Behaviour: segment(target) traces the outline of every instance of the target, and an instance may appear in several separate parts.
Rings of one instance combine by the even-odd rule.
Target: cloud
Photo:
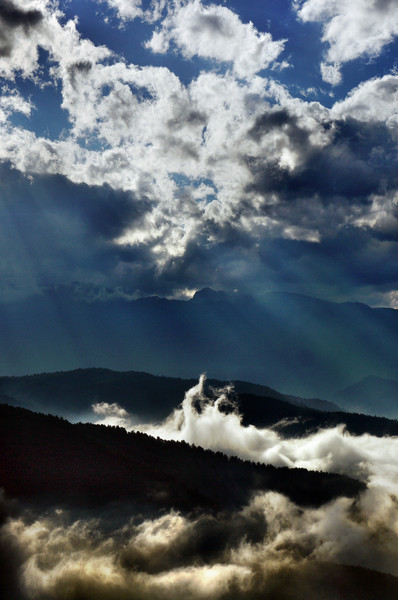
[[[121,250],[115,239],[134,223],[138,224],[152,204],[145,198],[138,200],[132,193],[112,190],[109,186],[99,187],[73,184],[65,178],[57,176],[28,178],[2,164],[1,199],[0,203],[1,225],[1,252],[8,259],[0,261],[0,270],[2,278],[2,299],[12,296],[26,296],[39,289],[42,284],[68,283],[74,280],[99,283],[109,281],[112,271],[119,282],[117,272],[120,268]]]
[[[370,486],[376,488],[380,487],[393,494],[398,493],[398,469],[395,465],[394,458],[398,449],[398,438],[379,438],[366,434],[359,436],[353,436],[344,431],[344,426],[319,431],[305,438],[291,439],[284,439],[273,429],[259,429],[252,425],[242,426],[241,416],[234,410],[228,395],[229,389],[215,391],[214,398],[205,397],[203,375],[198,384],[186,393],[183,403],[161,424],[135,425],[129,424],[123,411],[123,418],[129,430],[137,430],[162,439],[182,441],[216,451],[220,451],[228,455],[236,455],[243,459],[278,466],[284,466],[343,473],[366,482]],[[116,410],[124,410],[113,405],[102,404],[102,414],[110,414],[109,425],[113,420],[113,415]],[[98,422],[102,424],[109,424],[106,418]]]
[[[398,7],[395,0],[354,0],[348,3],[343,0],[337,0],[333,2],[326,0],[303,0],[293,2],[299,19],[304,22],[321,22],[323,26],[323,32],[322,41],[328,44],[329,48],[326,54],[326,62],[321,65],[323,79],[335,86],[342,81],[339,71],[341,65],[361,57],[375,57],[379,55],[387,44],[391,43],[398,34]]]
[[[314,600],[319,597],[362,599],[376,594],[381,589],[388,600],[396,597],[398,581],[381,573],[398,576],[398,469],[396,464],[397,438],[376,438],[370,435],[352,436],[337,428],[299,439],[281,439],[274,431],[242,426],[238,415],[231,409],[227,390],[217,390],[211,399],[203,394],[203,377],[198,385],[188,392],[182,405],[163,424],[143,428],[153,435],[180,439],[254,460],[356,474],[368,481],[370,487],[355,498],[339,497],[317,508],[298,506],[282,495],[272,491],[257,493],[246,506],[234,511],[221,511],[217,514],[202,512],[185,514],[174,511],[157,513],[153,507],[130,503],[88,508],[26,506],[1,499],[0,554],[7,559],[2,589],[6,597],[22,600],[50,597],[55,600],[101,597],[107,600],[162,600],[166,598],[200,600],[211,597],[221,600],[243,599],[286,600],[293,596],[299,600]],[[102,403],[97,406],[97,414],[126,419],[126,412],[115,405]]]
[[[356,225],[367,230],[372,231],[373,235],[377,236],[379,239],[394,242],[398,241],[398,194],[395,192],[383,196],[373,195],[371,204],[368,209],[361,214],[356,221]]]
[[[13,72],[20,69],[26,77],[35,67],[37,62],[38,56],[36,45],[37,37],[41,28],[44,16],[41,10],[34,8],[26,10],[26,6],[6,0],[1,0],[0,5],[0,20],[1,24],[0,41],[0,74],[4,77],[13,78]]]
[[[92,404],[93,413],[101,417],[97,424],[101,424],[111,426],[123,427],[127,429],[131,429],[133,425],[133,420],[126,410],[121,407],[116,403],[111,404],[104,402]]]
[[[353,118],[363,122],[373,123],[378,122],[384,123],[394,133],[395,139],[398,126],[398,112],[397,108],[398,94],[398,77],[395,75],[386,75],[381,78],[374,78],[362,83],[351,91],[345,99],[334,104],[331,113],[334,118]]]
[[[43,17],[42,13],[38,10],[22,10],[15,4],[8,0],[1,0],[0,5],[0,18],[6,26],[11,28],[20,27],[28,28],[37,25]]]
[[[284,46],[284,41],[273,41],[271,34],[258,32],[252,23],[244,24],[234,12],[225,7],[214,4],[205,6],[199,0],[177,3],[175,10],[171,10],[151,39],[145,45],[154,52],[165,53],[169,48],[172,41],[186,59],[196,56],[221,62],[232,63],[235,74],[242,78],[249,78],[258,72],[266,68],[279,56]]]
[[[58,508],[41,513],[37,509],[9,518],[0,531],[1,548],[12,548],[15,555],[14,574],[23,599],[51,597],[55,600],[68,600],[95,597],[129,600],[141,599],[188,598],[195,600],[211,597],[226,600],[242,598],[286,599],[292,597],[292,587],[297,589],[294,596],[300,599],[319,597],[320,592],[329,597],[362,598],[360,580],[366,573],[354,569],[342,571],[336,565],[354,565],[397,574],[398,537],[396,528],[397,518],[397,500],[381,492],[371,491],[356,500],[340,498],[318,509],[301,509],[282,495],[272,492],[260,494],[239,511],[216,515],[183,515],[173,512],[155,516],[141,516],[131,507],[105,508],[77,518],[72,510]],[[373,590],[381,578],[368,572],[366,590]],[[386,598],[393,598],[396,586],[389,592],[388,579],[384,579]],[[354,589],[355,596],[347,595],[349,589]],[[2,590],[8,593],[10,586]]]
[[[335,64],[329,64],[322,61],[320,67],[321,69],[322,79],[333,86],[339,85],[342,81],[342,77],[339,65]]]
[[[202,56],[233,67],[228,72],[203,71],[184,84],[170,68],[132,65],[109,49],[80,36],[77,23],[63,18],[57,9],[43,0],[29,4],[25,11],[39,10],[43,18],[26,29],[22,26],[11,29],[18,38],[19,55],[0,59],[10,81],[18,74],[31,78],[39,86],[51,84],[59,92],[59,104],[69,121],[61,136],[53,139],[35,134],[29,120],[36,111],[34,100],[6,90],[0,101],[0,159],[28,175],[60,175],[79,185],[104,189],[105,198],[110,190],[132,194],[135,207],[147,207],[115,231],[105,255],[114,266],[98,275],[98,260],[90,280],[107,286],[124,285],[149,293],[176,295],[184,288],[196,289],[206,285],[255,291],[256,285],[289,286],[293,278],[306,283],[301,291],[316,293],[311,273],[310,256],[329,265],[320,271],[320,279],[328,278],[326,271],[334,272],[336,297],[368,297],[364,289],[337,278],[338,272],[348,272],[358,259],[354,254],[337,266],[337,240],[341,240],[345,229],[360,229],[365,245],[362,255],[375,248],[374,235],[379,239],[372,261],[391,254],[374,222],[392,222],[381,229],[391,231],[395,218],[393,205],[373,198],[393,198],[396,187],[396,144],[395,75],[365,82],[331,108],[293,97],[283,85],[255,74],[272,57],[267,49],[283,48],[225,7],[191,2],[177,4],[159,25],[158,34],[191,56]],[[89,268],[72,268],[68,280],[88,282]],[[105,211],[100,227],[111,226],[110,209],[98,201],[97,218]],[[274,240],[281,240],[280,277],[275,270],[275,258],[269,253],[279,245]],[[304,256],[305,270],[294,257],[293,244],[287,252],[282,240],[296,242],[296,254]],[[47,71],[39,65],[38,47],[47,55]],[[15,124],[17,110],[26,122],[25,126]],[[80,212],[75,223],[85,227],[87,222]],[[120,276],[106,280],[106,274],[118,270]],[[174,38],[179,26],[185,35]],[[322,282],[316,288],[325,294]],[[241,79],[243,71],[251,75]]]
[[[98,0],[107,3],[109,7],[115,10],[122,21],[128,20],[132,20],[138,17],[143,17],[142,0]]]
[[[146,21],[151,22],[157,21],[161,16],[162,12],[167,4],[169,0],[151,0],[149,8],[144,9],[142,0],[97,0],[98,2],[107,3],[108,6],[115,11],[123,26],[127,22],[139,18]]]

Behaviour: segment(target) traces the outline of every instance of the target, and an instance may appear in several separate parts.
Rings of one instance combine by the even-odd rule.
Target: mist
[[[230,397],[231,389],[215,390],[212,398],[205,395],[203,375],[198,384],[186,393],[183,403],[160,424],[138,424],[135,417],[116,404],[101,403],[93,407],[99,422],[121,426],[167,439],[180,440],[250,460],[279,465],[345,473],[367,482],[368,488],[355,498],[339,497],[318,507],[299,506],[283,495],[274,491],[256,492],[245,505],[233,510],[226,507],[216,513],[203,510],[185,513],[124,502],[84,509],[68,506],[41,506],[1,499],[0,552],[6,566],[1,573],[4,600],[170,600],[201,600],[209,597],[219,600],[286,600],[293,597],[299,600],[333,599],[358,600],[379,595],[382,589],[384,598],[396,599],[398,592],[398,470],[396,463],[398,438],[377,438],[370,435],[352,436],[341,426],[296,439],[282,439],[275,430],[245,426]]]
[[[126,515],[126,507],[118,520],[116,510],[106,509],[90,515],[77,515],[76,511],[58,508],[40,513],[25,509],[19,516],[9,517],[1,529],[0,543],[3,554],[11,551],[13,558],[12,568],[14,585],[5,588],[5,598],[72,600],[96,598],[125,600],[201,599],[210,597],[220,599],[245,598],[292,598],[292,586],[301,585],[294,593],[295,598],[318,598],[319,591],[314,583],[322,584],[325,598],[355,598],[363,596],[339,596],[339,583],[333,580],[339,565],[373,569],[398,576],[398,502],[382,490],[370,489],[358,499],[339,498],[318,509],[302,509],[280,494],[272,492],[257,494],[248,505],[232,513],[185,515],[172,511],[147,518],[138,514]],[[348,578],[355,582],[362,571],[348,570]]]
[[[261,429],[252,425],[242,426],[242,418],[230,397],[232,388],[228,387],[213,391],[213,397],[207,397],[204,391],[205,378],[203,374],[197,384],[187,392],[181,405],[177,408],[160,424],[138,424],[136,417],[130,415],[116,404],[101,403],[93,406],[93,410],[100,418],[97,423],[123,426],[129,431],[139,431],[167,440],[182,441],[254,462],[313,470],[343,473],[365,482],[372,487],[381,487],[391,493],[398,494],[398,465],[396,459],[398,455],[398,437],[378,437],[367,434],[356,436],[350,434],[341,426],[322,430],[303,438],[282,438],[274,428]]]

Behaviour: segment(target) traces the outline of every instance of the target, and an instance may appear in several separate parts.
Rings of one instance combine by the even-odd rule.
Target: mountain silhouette
[[[153,421],[165,419],[182,401],[186,392],[198,383],[196,379],[185,379],[157,376],[141,372],[118,372],[107,369],[93,368],[91,369],[79,369],[67,372],[44,373],[19,377],[0,377],[0,393],[5,403],[41,411],[76,420],[86,418],[91,412],[91,405],[98,402],[117,403],[143,421]],[[306,399],[285,395],[268,387],[238,380],[233,383],[236,394],[250,394],[262,397],[260,405],[275,399],[285,403],[311,407],[321,410],[338,410],[337,406],[330,402],[314,399]],[[222,388],[231,382],[209,379],[206,383],[206,389]]]
[[[255,464],[180,442],[166,441],[135,432],[128,433],[122,428],[83,424],[72,424],[58,417],[34,413],[25,409],[0,404],[0,485],[9,497],[25,499],[50,498],[52,502],[74,502],[89,504],[126,500],[159,505],[168,508],[191,510],[196,508],[223,509],[245,505],[255,490],[273,490],[283,493],[300,505],[318,506],[338,496],[354,496],[367,487],[363,483],[341,475]]]
[[[93,293],[77,285],[47,287],[42,294],[22,301],[0,305],[0,324],[3,333],[0,343],[0,356],[3,375],[16,375],[73,369],[81,367],[104,367],[116,370],[144,371],[174,377],[195,378],[204,370],[211,379],[252,381],[297,396],[331,399],[335,392],[370,375],[394,380],[398,369],[398,310],[372,307],[357,303],[335,303],[295,294],[281,293],[266,294],[261,301],[238,293],[232,294],[206,289],[196,293],[191,300],[181,301],[152,297],[133,300],[109,290]]]
[[[371,414],[381,414],[395,418],[398,414],[398,381],[374,376],[369,376],[341,390],[335,394],[334,398],[345,406],[349,410]]]

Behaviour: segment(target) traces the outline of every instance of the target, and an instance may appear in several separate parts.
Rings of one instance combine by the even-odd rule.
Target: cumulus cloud
[[[395,192],[382,196],[373,195],[372,200],[366,211],[363,211],[356,221],[356,225],[362,228],[369,229],[378,237],[383,240],[396,241],[398,238],[398,194]]]
[[[13,78],[13,73],[18,69],[26,76],[32,72],[36,66],[38,57],[37,46],[37,42],[42,26],[44,16],[41,10],[7,0],[2,0],[0,4],[0,21],[2,26],[0,36],[0,72],[2,76]]]
[[[326,62],[322,66],[322,75],[324,80],[336,86],[342,80],[338,69],[342,64],[363,56],[370,57],[378,56],[386,44],[390,43],[398,34],[398,6],[394,0],[354,0],[350,2],[343,0],[338,0],[331,2],[327,0],[299,0],[294,3],[299,18],[304,22],[323,22],[323,32],[322,41],[328,44],[329,48],[326,54]]]
[[[111,8],[115,10],[122,21],[127,20],[132,20],[138,17],[143,17],[142,0],[98,0],[101,2],[106,2],[109,6]]]
[[[339,238],[344,228],[353,227],[373,235],[375,229],[362,227],[368,217],[364,206],[377,210],[372,198],[392,195],[395,188],[396,142],[395,74],[364,82],[330,110],[318,103],[295,98],[283,85],[255,74],[282,52],[283,43],[271,39],[224,6],[187,1],[171,7],[149,44],[164,38],[165,47],[174,43],[187,56],[201,56],[233,67],[228,72],[203,71],[184,84],[168,67],[138,66],[80,35],[77,21],[65,20],[53,4],[40,0],[25,5],[15,4],[17,12],[40,11],[42,18],[30,24],[6,28],[16,39],[19,54],[1,57],[0,68],[11,81],[17,74],[33,79],[38,86],[57,85],[60,105],[68,119],[62,135],[54,139],[36,134],[28,123],[35,110],[34,97],[28,100],[17,93],[5,90],[0,102],[0,160],[7,161],[25,174],[62,175],[77,184],[105,186],[133,194],[136,200],[152,207],[115,235],[120,273],[124,273],[126,282],[150,293],[173,294],[187,287],[195,289],[204,285],[239,287],[239,274],[244,275],[246,289],[253,290],[255,281],[279,283],[270,247],[275,239],[318,245],[318,260],[325,260],[327,240]],[[128,21],[128,6],[133,12],[139,4],[120,2],[115,6],[123,20]],[[39,47],[47,54],[48,78],[44,78],[39,59]],[[296,255],[312,256],[315,249],[297,245]],[[12,120],[18,111],[26,120],[27,126],[18,125]],[[380,237],[378,256],[390,254]],[[280,273],[290,270],[282,251]],[[154,3],[150,9],[163,11],[163,3]],[[315,279],[301,269],[302,279]],[[337,77],[338,70],[330,70],[329,76]],[[78,279],[76,271],[69,279]],[[373,243],[368,237],[367,248]]]
[[[158,29],[147,43],[147,47],[153,51],[163,53],[167,51],[172,41],[186,58],[191,58],[195,56],[220,62],[232,63],[234,71],[238,77],[247,78],[266,68],[279,56],[284,46],[284,41],[273,41],[271,34],[258,32],[252,23],[246,24],[242,23],[237,14],[225,7],[214,4],[205,7],[199,0],[195,0],[187,2],[178,2],[175,9],[171,10]]]
[[[363,83],[351,90],[347,97],[343,100],[334,104],[332,108],[331,114],[333,118],[344,118],[351,117],[359,120],[363,122],[382,122],[396,134],[398,126],[398,79],[397,75],[390,74],[380,78],[374,78]]]

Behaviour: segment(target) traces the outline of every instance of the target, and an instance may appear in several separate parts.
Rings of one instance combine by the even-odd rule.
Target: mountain
[[[369,376],[341,390],[335,394],[334,398],[344,406],[347,410],[361,412],[365,412],[369,414],[382,414],[393,418],[397,416],[398,412],[398,381],[373,376]]]
[[[185,392],[197,384],[197,380],[157,376],[141,372],[118,372],[107,369],[93,368],[63,372],[47,373],[18,377],[0,377],[0,395],[5,403],[50,413],[75,420],[84,419],[91,413],[92,403],[103,402],[111,404],[116,402],[143,421],[162,420],[183,401]],[[313,399],[309,400],[284,395],[268,387],[237,380],[233,385],[237,394],[254,394],[263,398],[279,400],[284,403],[315,407],[321,410],[338,410],[338,407],[330,402]],[[230,382],[211,379],[206,382],[207,389],[224,387]]]
[[[33,594],[40,600],[63,597],[70,600],[160,598],[188,597],[183,593],[175,594],[174,579],[198,574],[197,586],[232,573],[234,577],[225,581],[219,600],[274,600],[332,598],[339,600],[368,600],[382,594],[386,600],[395,600],[398,593],[398,578],[383,571],[391,568],[393,561],[384,564],[383,559],[394,546],[394,536],[386,526],[371,523],[365,544],[361,535],[365,523],[360,493],[367,490],[366,485],[343,475],[255,464],[180,442],[168,442],[139,433],[128,433],[120,428],[70,423],[62,418],[0,404],[0,486],[6,493],[0,499],[0,584],[4,600],[29,600]],[[358,544],[364,545],[364,553],[355,554]],[[166,579],[173,587],[158,587]],[[238,576],[245,576],[241,586]],[[255,492],[278,492],[264,495]]]
[[[99,419],[91,410],[92,403],[104,402],[110,404],[116,402],[139,422],[155,422],[163,420],[182,402],[185,392],[197,384],[197,380],[187,380],[157,376],[138,372],[117,372],[105,369],[80,369],[68,372],[46,373],[20,377],[0,377],[0,397],[4,403],[56,415],[76,421]],[[272,427],[283,437],[302,437],[323,429],[344,425],[349,432],[355,435],[367,433],[380,437],[387,435],[398,435],[398,421],[385,418],[332,410],[322,410],[323,406],[334,409],[339,408],[330,403],[313,400],[307,405],[308,400],[284,395],[268,387],[236,380],[234,391],[230,395],[242,417],[243,426],[254,425],[259,428]],[[217,380],[206,380],[205,391],[211,398],[213,391],[223,387],[227,383]]]
[[[232,379],[257,382],[296,396],[330,398],[336,391],[369,375],[393,379],[398,371],[398,310],[373,308],[357,303],[335,303],[294,294],[280,293],[267,294],[261,302],[243,294],[228,294],[207,289],[196,293],[191,300],[181,301],[152,297],[134,300],[110,290],[92,290],[77,285],[48,287],[39,295],[18,302],[0,304],[0,362],[4,376],[74,369],[80,367],[104,367],[116,370],[145,371],[170,376],[194,378],[206,370],[209,377],[227,381]]]
[[[347,412],[328,412],[316,410],[305,406],[294,405],[277,399],[259,397],[248,394],[240,394],[236,401],[239,412],[242,416],[242,422],[244,426],[253,425],[259,428],[270,427],[284,438],[292,438],[305,437],[324,429],[329,429],[342,425],[352,435],[370,434],[377,437],[392,436],[398,436],[398,421],[394,419]]]
[[[255,464],[180,442],[163,441],[138,432],[127,433],[124,429],[87,424],[72,424],[58,417],[34,413],[25,409],[0,404],[0,485],[8,496],[22,498],[50,498],[52,502],[72,502],[95,504],[126,499],[165,507],[191,510],[197,507],[222,509],[240,506],[248,501],[255,490],[274,490],[286,495],[299,504],[317,506],[341,495],[352,497],[366,488],[364,484],[343,475],[321,473],[299,469],[276,468],[269,465]]]

